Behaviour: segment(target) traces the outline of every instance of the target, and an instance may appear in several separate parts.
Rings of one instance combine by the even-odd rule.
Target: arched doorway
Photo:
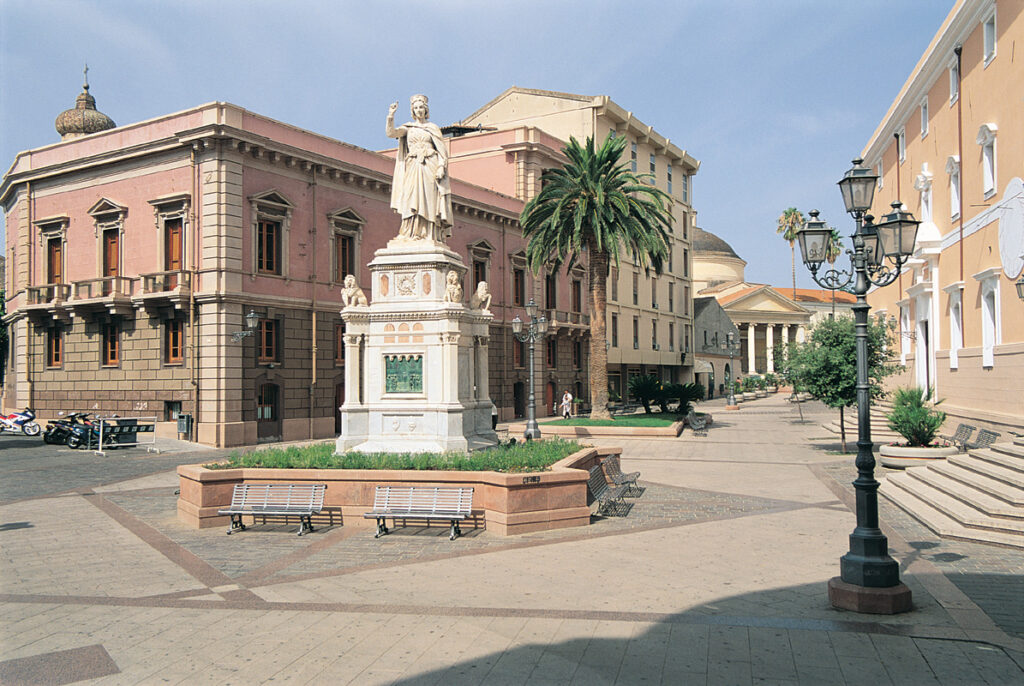
[[[553,381],[549,381],[545,387],[545,404],[546,408],[544,413],[548,416],[553,416],[556,414],[555,401],[556,394],[557,392],[556,387]]]
[[[257,443],[281,441],[282,437],[279,398],[279,385],[272,383],[263,383],[258,386],[257,397]]]
[[[514,417],[518,419],[526,416],[526,398],[525,385],[522,381],[514,382],[513,391],[513,405]]]

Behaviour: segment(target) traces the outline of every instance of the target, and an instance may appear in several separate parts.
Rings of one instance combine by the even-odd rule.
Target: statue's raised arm
[[[451,191],[448,173],[448,149],[439,127],[428,120],[429,114],[428,99],[424,94],[411,97],[411,112],[413,120],[396,128],[394,124],[394,116],[398,106],[398,102],[390,104],[386,122],[386,135],[398,139],[398,143],[390,206],[402,216],[398,237],[404,240],[426,240],[443,245],[450,234],[452,222]]]

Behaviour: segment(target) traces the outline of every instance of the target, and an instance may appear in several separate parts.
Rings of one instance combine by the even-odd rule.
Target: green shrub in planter
[[[775,374],[769,373],[764,376],[764,380],[767,386],[778,386],[778,380]]]
[[[906,440],[909,447],[922,447],[930,445],[947,417],[945,413],[926,404],[931,395],[931,390],[918,387],[896,389],[893,398],[893,409],[887,416],[889,428],[898,433]],[[943,401],[936,401],[933,405],[937,405]]]
[[[630,379],[628,386],[630,395],[642,404],[646,413],[651,413],[650,404],[652,400],[656,400],[660,397],[662,392],[661,383],[654,375],[646,375],[644,376],[635,376]]]

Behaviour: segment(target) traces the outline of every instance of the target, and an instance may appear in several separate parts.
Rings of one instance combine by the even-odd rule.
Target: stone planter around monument
[[[744,401],[749,401],[753,400],[757,398],[757,394],[754,392],[743,392],[742,395]]]
[[[954,446],[938,446],[916,447],[893,445],[883,445],[879,447],[880,463],[884,466],[891,468],[904,468],[928,464],[930,460],[943,459],[958,454],[958,449]]]
[[[777,393],[778,391],[778,387],[776,386],[768,386],[766,390],[767,390],[768,393]]]

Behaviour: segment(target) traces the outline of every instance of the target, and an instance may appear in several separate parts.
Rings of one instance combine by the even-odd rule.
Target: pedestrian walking
[[[562,398],[561,405],[562,414],[563,418],[568,419],[571,417],[571,410],[573,397],[567,388]]]

